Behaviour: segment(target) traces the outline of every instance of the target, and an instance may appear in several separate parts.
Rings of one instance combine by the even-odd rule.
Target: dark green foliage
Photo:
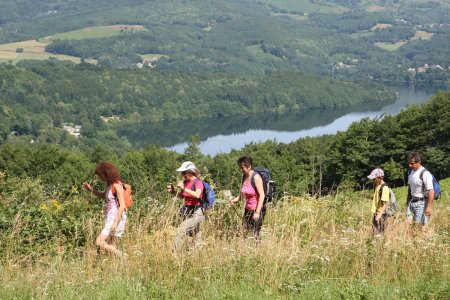
[[[405,26],[397,26],[393,27],[376,31],[374,35],[366,38],[369,42],[375,42],[394,43],[402,41],[406,41],[410,39],[415,36],[415,31],[413,28]]]
[[[341,14],[312,14],[310,17],[310,21],[320,27],[324,27],[329,29],[333,29],[343,33],[354,33],[362,30],[366,30],[370,29],[378,23],[386,23],[391,24],[395,22],[395,19],[391,16],[384,13],[370,13],[358,11],[356,12],[352,12]]]
[[[416,41],[405,45],[401,47],[398,51],[407,59],[412,62],[412,67],[418,67],[423,66],[427,64],[431,66],[434,65],[439,65],[443,68],[450,65],[450,35],[448,32],[447,34],[437,35],[433,36],[430,40],[426,41]]]
[[[350,78],[372,78],[379,81],[438,83],[448,80],[450,73],[431,71],[412,78],[406,70],[410,67],[417,67],[426,63],[448,66],[445,43],[448,32],[448,7],[444,3],[431,1],[427,3],[392,0],[382,1],[379,5],[385,8],[382,12],[369,12],[367,8],[370,4],[357,1],[334,1],[337,5],[347,7],[342,13],[309,13],[305,22],[278,13],[294,16],[304,15],[301,9],[291,8],[292,3],[280,1],[263,3],[250,0],[147,1],[64,1],[56,3],[26,0],[20,4],[10,1],[3,4],[5,8],[0,15],[0,23],[5,22],[0,33],[0,43],[41,38],[54,34],[92,26],[124,24],[135,24],[144,26],[148,31],[131,32],[108,38],[56,41],[46,47],[49,52],[74,55],[82,59],[95,58],[102,67],[133,67],[143,59],[138,54],[159,54],[164,56],[153,64],[160,69],[191,73],[220,72],[260,75],[282,70],[298,71],[328,76]],[[411,40],[406,46],[408,51],[389,52],[372,45],[374,41],[392,42],[409,39],[417,29],[435,33],[436,42],[422,41],[425,46],[415,46]],[[390,24],[395,27],[373,33],[371,28],[378,23]],[[318,12],[323,12],[319,7],[329,8],[333,5],[326,1],[312,1]],[[345,63],[349,68],[332,68],[337,63]],[[217,104],[217,112],[222,108]],[[441,38],[444,43],[439,44]]]
[[[301,112],[312,108],[323,109],[343,108],[362,103],[386,103],[394,98],[392,91],[370,82],[351,83],[292,72],[278,72],[268,76],[243,76],[224,74],[212,74],[207,76],[191,75],[147,69],[109,69],[86,65],[75,66],[70,64],[47,62],[30,64],[25,68],[0,65],[0,113],[2,117],[0,125],[1,142],[25,143],[33,140],[40,143],[54,143],[88,150],[100,145],[105,145],[117,152],[124,152],[132,147],[127,140],[118,136],[112,125],[103,121],[102,117],[117,117],[122,120],[121,125],[134,125],[142,120],[158,126],[164,121],[217,117],[261,113],[274,113]],[[64,123],[81,126],[81,138],[77,139],[61,130]],[[13,130],[19,138],[8,137]]]

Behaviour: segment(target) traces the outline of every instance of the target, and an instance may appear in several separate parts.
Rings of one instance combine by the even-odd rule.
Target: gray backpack
[[[394,216],[398,213],[399,209],[395,194],[391,188],[385,183],[381,185],[379,192],[379,199],[381,200],[382,191],[385,185],[386,186],[387,186],[389,190],[390,194],[389,199],[389,205],[385,211],[385,214],[389,217]]]

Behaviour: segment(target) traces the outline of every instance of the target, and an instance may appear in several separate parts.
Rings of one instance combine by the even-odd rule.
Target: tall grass
[[[328,198],[314,199],[291,197],[270,205],[260,241],[241,236],[240,215],[225,203],[220,202],[208,216],[203,228],[206,245],[201,248],[188,248],[182,256],[176,259],[172,255],[172,244],[177,224],[177,205],[170,200],[164,205],[158,204],[167,200],[166,195],[149,196],[141,201],[142,205],[133,207],[125,236],[121,242],[121,248],[130,255],[125,262],[107,255],[98,255],[93,243],[96,235],[101,229],[101,218],[89,217],[85,219],[79,235],[83,235],[86,244],[76,247],[66,247],[67,240],[57,238],[45,246],[50,254],[30,257],[21,253],[14,236],[23,224],[18,216],[16,231],[10,230],[10,239],[1,241],[8,254],[2,260],[0,275],[1,284],[0,299],[52,298],[57,299],[190,299],[433,299],[450,299],[449,239],[449,196],[445,191],[442,198],[436,202],[433,218],[427,231],[414,230],[404,225],[403,215],[391,220],[385,237],[377,240],[371,237],[369,200],[362,198],[360,193],[341,192]],[[397,193],[401,205],[404,191],[400,188]],[[450,187],[450,180],[445,180],[442,185]]]

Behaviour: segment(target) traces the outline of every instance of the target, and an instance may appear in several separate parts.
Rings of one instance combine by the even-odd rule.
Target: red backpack
[[[132,204],[132,190],[130,185],[125,183],[120,180],[117,182],[120,183],[122,186],[124,190],[124,197],[125,207],[127,211],[131,206]],[[112,192],[116,199],[117,199],[116,190],[115,192],[114,183],[112,186]]]

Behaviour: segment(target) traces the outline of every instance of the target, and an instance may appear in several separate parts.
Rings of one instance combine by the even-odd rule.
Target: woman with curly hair
[[[122,182],[119,177],[119,171],[113,164],[102,160],[97,166],[93,173],[108,185],[105,191],[95,191],[86,181],[82,185],[89,191],[98,197],[105,200],[104,210],[105,216],[105,225],[103,229],[96,239],[95,244],[99,248],[107,251],[121,257],[126,256],[123,252],[117,249],[116,245],[118,240],[123,234],[125,227],[126,221],[124,193]]]

